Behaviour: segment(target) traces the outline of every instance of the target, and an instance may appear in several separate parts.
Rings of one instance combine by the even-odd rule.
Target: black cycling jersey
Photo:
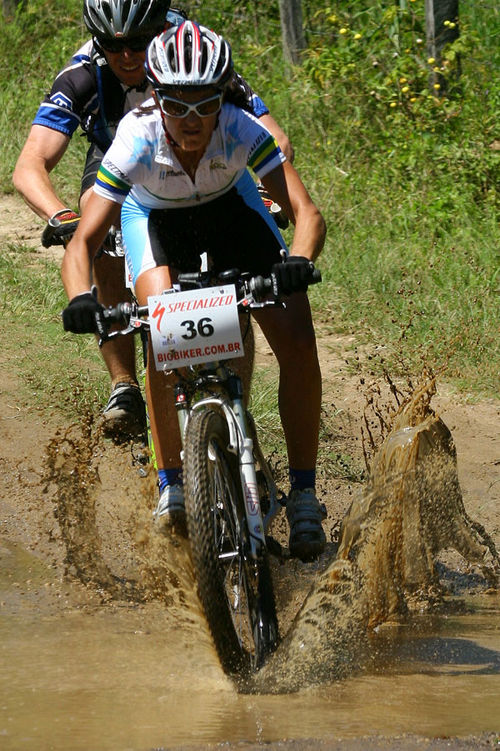
[[[71,137],[78,127],[82,128],[90,142],[96,145],[103,152],[107,151],[114,137],[118,123],[126,113],[146,100],[151,94],[151,89],[147,81],[139,87],[127,87],[115,76],[102,53],[90,39],[75,53],[66,67],[58,74],[49,93],[41,104],[32,124],[41,125],[61,132]],[[256,95],[239,75],[235,74],[235,84],[242,92],[247,104],[246,108],[258,118],[269,112],[264,102]]]

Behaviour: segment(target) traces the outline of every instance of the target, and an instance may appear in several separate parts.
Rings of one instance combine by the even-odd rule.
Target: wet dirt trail
[[[329,510],[327,550],[317,564],[290,561],[273,565],[283,643],[279,659],[271,661],[262,674],[261,685],[237,687],[221,672],[196,596],[187,546],[181,539],[163,540],[151,535],[150,518],[154,489],[151,477],[141,477],[128,448],[114,446],[83,425],[73,426],[27,408],[14,362],[0,359],[0,749],[154,749],[207,748],[334,749],[497,748],[500,726],[500,596],[481,564],[469,562],[450,545],[435,554],[436,561],[425,593],[411,612],[391,608],[357,640],[354,624],[367,624],[361,586],[348,608],[354,619],[344,629],[352,639],[335,643],[343,631],[335,617],[333,600],[322,600],[337,550],[338,525],[356,495],[357,485],[348,479],[323,480],[320,493]],[[464,404],[439,384],[432,405],[451,433],[456,449],[456,471],[467,518],[482,526],[497,550],[500,546],[499,403]],[[320,352],[325,383],[325,401],[335,412],[346,451],[363,458],[360,437],[362,410],[358,385],[344,366],[341,341],[322,340]],[[368,534],[363,547],[354,533],[344,544],[354,546],[358,563],[371,548]],[[445,600],[431,602],[432,587],[446,588]],[[274,534],[286,541],[286,528],[281,519]],[[398,579],[391,566],[383,574],[392,585]],[[270,356],[260,341],[257,354],[264,363]],[[405,584],[402,565],[396,590],[400,595]],[[355,570],[347,579],[350,588],[358,575]],[[363,506],[366,521],[372,505]],[[445,483],[444,500],[451,496]],[[377,530],[371,522],[362,529]]]

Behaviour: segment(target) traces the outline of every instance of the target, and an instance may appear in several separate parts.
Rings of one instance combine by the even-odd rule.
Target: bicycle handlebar
[[[280,293],[276,280],[275,275],[272,273],[270,277],[255,276],[250,278],[249,283],[250,291],[259,298],[271,292],[277,297]],[[307,281],[308,286],[319,283],[322,281],[321,271],[315,267],[311,261],[311,270],[310,277]]]
[[[219,274],[216,278],[209,272],[189,272],[178,274],[178,284],[182,290],[197,288],[201,289],[219,284],[235,284],[238,303],[246,302],[244,307],[248,310],[254,307],[273,306],[280,305],[278,299],[280,294],[275,275],[271,273],[268,278],[260,275],[252,276],[247,273],[241,274],[238,269],[231,269]],[[129,328],[103,336],[100,343],[111,337],[136,331],[142,326],[148,326],[147,321],[139,320],[148,316],[148,306],[140,306],[136,303],[125,302],[118,304],[114,307],[104,308],[102,313],[105,326],[109,326],[113,323],[123,324]],[[308,285],[320,283],[322,279],[320,270],[315,268],[311,261],[311,273]],[[269,301],[264,300],[271,294],[273,299]]]

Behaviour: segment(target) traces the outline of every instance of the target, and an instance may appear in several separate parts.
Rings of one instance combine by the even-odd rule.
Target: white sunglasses
[[[199,117],[206,117],[218,113],[222,105],[223,94],[220,93],[194,103],[189,104],[178,99],[166,96],[160,92],[156,92],[162,113],[168,117],[181,118],[186,118],[193,110]]]

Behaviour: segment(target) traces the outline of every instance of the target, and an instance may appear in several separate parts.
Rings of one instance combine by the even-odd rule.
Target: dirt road
[[[365,707],[382,684],[376,682],[343,685],[270,702],[240,697],[219,670],[194,593],[187,550],[179,543],[160,547],[150,539],[149,518],[154,490],[152,478],[142,478],[129,449],[90,439],[80,428],[32,409],[22,397],[23,387],[15,363],[0,355],[0,419],[2,442],[0,453],[0,632],[4,636],[1,652],[7,666],[0,681],[0,733],[3,748],[183,748],[202,748],[275,749],[426,749],[498,747],[495,723],[439,722],[439,715],[429,724],[416,712],[391,707],[385,726],[376,707],[362,724],[348,711],[362,696]],[[441,383],[433,405],[451,431],[457,448],[459,477],[467,512],[486,528],[500,548],[500,499],[499,402],[470,403]],[[364,403],[359,376],[352,376],[345,364],[344,341],[320,339],[325,407],[336,419],[336,443],[362,467],[361,428]],[[327,557],[320,565],[290,562],[279,598],[284,629],[294,616]],[[16,197],[1,198],[0,237],[3,242],[23,241],[38,247],[41,223],[24,210]],[[328,509],[329,554],[333,551],[337,526],[355,491],[352,479],[339,477],[334,483],[324,476],[319,489]],[[486,587],[480,576],[456,555],[445,560],[450,587],[454,580],[459,596],[483,597]],[[500,672],[498,642],[489,646],[492,676]],[[498,595],[491,594],[492,628],[500,628]],[[257,339],[258,359],[267,363],[271,356],[261,339]],[[327,723],[324,712],[337,701],[339,716]],[[401,686],[402,697],[412,698],[412,683]],[[486,691],[486,687],[470,683],[463,691]],[[107,710],[93,704],[92,691]],[[342,715],[342,693],[350,696]],[[164,728],[157,717],[165,709]],[[498,699],[498,682],[490,686]],[[313,707],[321,705],[323,713],[316,715]],[[277,532],[286,540],[285,526]],[[388,673],[397,682],[393,667]],[[309,715],[300,715],[306,705]]]

